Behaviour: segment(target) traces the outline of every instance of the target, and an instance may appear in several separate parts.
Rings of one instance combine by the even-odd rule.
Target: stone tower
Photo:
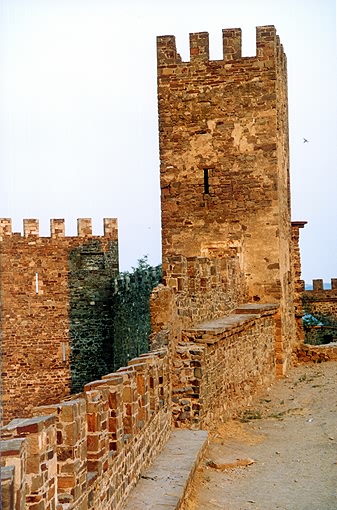
[[[178,254],[220,259],[231,248],[236,248],[245,277],[250,302],[280,303],[280,318],[278,324],[278,374],[284,373],[295,338],[291,252],[291,238],[286,57],[274,26],[256,27],[256,57],[241,57],[241,29],[223,29],[223,60],[209,60],[208,32],[190,34],[190,62],[183,62],[177,52],[174,36],[162,36],[157,39],[159,124],[160,136],[160,167],[163,257]]]

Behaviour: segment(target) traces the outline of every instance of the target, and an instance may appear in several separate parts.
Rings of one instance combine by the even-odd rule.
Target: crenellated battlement
[[[247,58],[256,58],[260,60],[267,60],[273,58],[280,58],[285,60],[285,56],[283,51],[283,47],[280,42],[279,36],[277,36],[275,27],[271,25],[256,27],[256,56]],[[158,68],[167,67],[182,64],[186,65],[187,62],[183,62],[180,55],[177,51],[175,37],[171,35],[157,37],[157,42]],[[231,62],[242,58],[242,33],[240,28],[222,29],[223,53],[223,62]],[[208,32],[198,32],[189,34],[190,50],[190,64],[204,63],[213,62],[209,60],[209,36]]]
[[[52,404],[36,407],[31,418],[16,418],[1,430],[1,470],[5,469],[7,478],[11,483],[7,492],[13,503],[8,509],[38,508],[42,510],[68,508],[93,510],[107,508],[121,509],[131,489],[140,477],[142,471],[158,453],[169,437],[171,429],[171,412],[169,359],[166,350],[162,349],[131,360],[128,366],[106,375],[101,379],[86,384],[82,393]],[[41,504],[29,505],[33,501]]]
[[[331,278],[331,288],[329,289],[325,289],[323,279],[314,279],[312,280],[312,284],[313,288],[311,289],[302,289],[306,292],[311,293],[318,292],[331,293],[336,294],[337,288],[337,278]]]
[[[11,218],[1,218],[0,223],[0,274],[1,322],[3,365],[3,391],[11,397],[4,402],[4,421],[8,420],[22,411],[26,417],[37,403],[47,403],[68,394],[81,377],[86,377],[85,371],[104,362],[90,360],[89,364],[82,364],[79,370],[71,355],[74,348],[81,352],[87,348],[87,339],[95,342],[96,349],[107,341],[107,336],[111,329],[110,296],[111,281],[119,274],[117,219],[104,218],[104,235],[93,235],[91,218],[82,218],[77,221],[77,236],[66,236],[64,219],[50,219],[50,237],[40,237],[39,220],[31,218],[23,220],[23,232],[13,233]]]
[[[102,237],[117,240],[118,234],[118,222],[116,218],[103,218],[103,226],[104,232]],[[23,219],[23,237],[27,238],[32,237],[39,238],[39,219]],[[74,237],[72,236],[66,236],[65,231],[65,219],[50,219],[50,237],[53,238]],[[92,218],[81,218],[77,220],[77,237],[93,237],[92,228]],[[5,239],[14,235],[21,238],[21,233],[14,233],[12,230],[12,220],[9,218],[0,218],[0,242]]]

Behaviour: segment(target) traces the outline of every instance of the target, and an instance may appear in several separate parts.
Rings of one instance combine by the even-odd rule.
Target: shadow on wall
[[[162,280],[162,273],[161,266],[152,267],[140,259],[138,268],[132,273],[121,273],[118,278],[114,280],[114,286],[112,290],[112,322],[113,340],[112,363],[111,368],[114,372],[121,367],[127,365],[130,360],[141,355],[149,351],[149,337],[151,330],[150,298],[153,288],[157,286]]]
[[[71,393],[82,392],[84,384],[99,379],[104,375],[127,365],[129,360],[147,352],[149,348],[148,339],[151,329],[149,304],[151,291],[161,280],[161,267],[153,268],[144,263],[131,274],[125,273],[118,274],[118,250],[117,241],[110,241],[108,251],[103,251],[99,240],[92,240],[72,251],[69,258],[69,282],[70,308],[69,312],[71,357]]]
[[[118,270],[118,248],[117,241],[110,241],[108,251],[103,251],[100,240],[90,240],[85,244],[72,250],[69,257],[69,286],[70,304],[69,317],[71,356],[71,389],[72,393],[82,391],[85,383],[99,378],[110,371],[112,364],[113,323],[112,318],[112,298],[111,283]]]

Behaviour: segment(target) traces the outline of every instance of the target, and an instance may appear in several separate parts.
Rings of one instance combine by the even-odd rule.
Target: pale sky
[[[211,59],[221,59],[221,32],[223,28],[242,27],[244,56],[255,55],[255,26],[270,24],[275,25],[288,58],[290,140],[292,197],[292,219],[309,221],[301,232],[302,276],[309,284],[312,278],[323,278],[326,282],[337,275],[336,258],[337,236],[337,113],[336,6],[334,0],[144,0],[0,0],[0,217],[12,217],[15,231],[22,231],[22,218],[40,218],[40,235],[49,235],[49,218],[66,218],[66,235],[76,235],[76,218],[92,216],[94,234],[102,234],[103,217],[117,217],[119,222],[120,270],[129,270],[146,253],[152,265],[161,263],[157,100],[156,93],[156,35],[176,35],[178,51],[185,61],[189,59],[188,40],[189,32],[206,31],[210,34]],[[304,145],[303,136],[310,141]]]

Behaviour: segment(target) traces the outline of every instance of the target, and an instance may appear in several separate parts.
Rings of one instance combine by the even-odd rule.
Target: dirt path
[[[198,469],[192,487],[191,493],[185,504],[184,510],[328,510],[337,510],[337,391],[336,384],[337,362],[329,362],[318,365],[302,365],[292,369],[287,377],[275,383],[271,389],[260,396],[241,415],[241,419],[228,422],[212,433],[210,444]]]

